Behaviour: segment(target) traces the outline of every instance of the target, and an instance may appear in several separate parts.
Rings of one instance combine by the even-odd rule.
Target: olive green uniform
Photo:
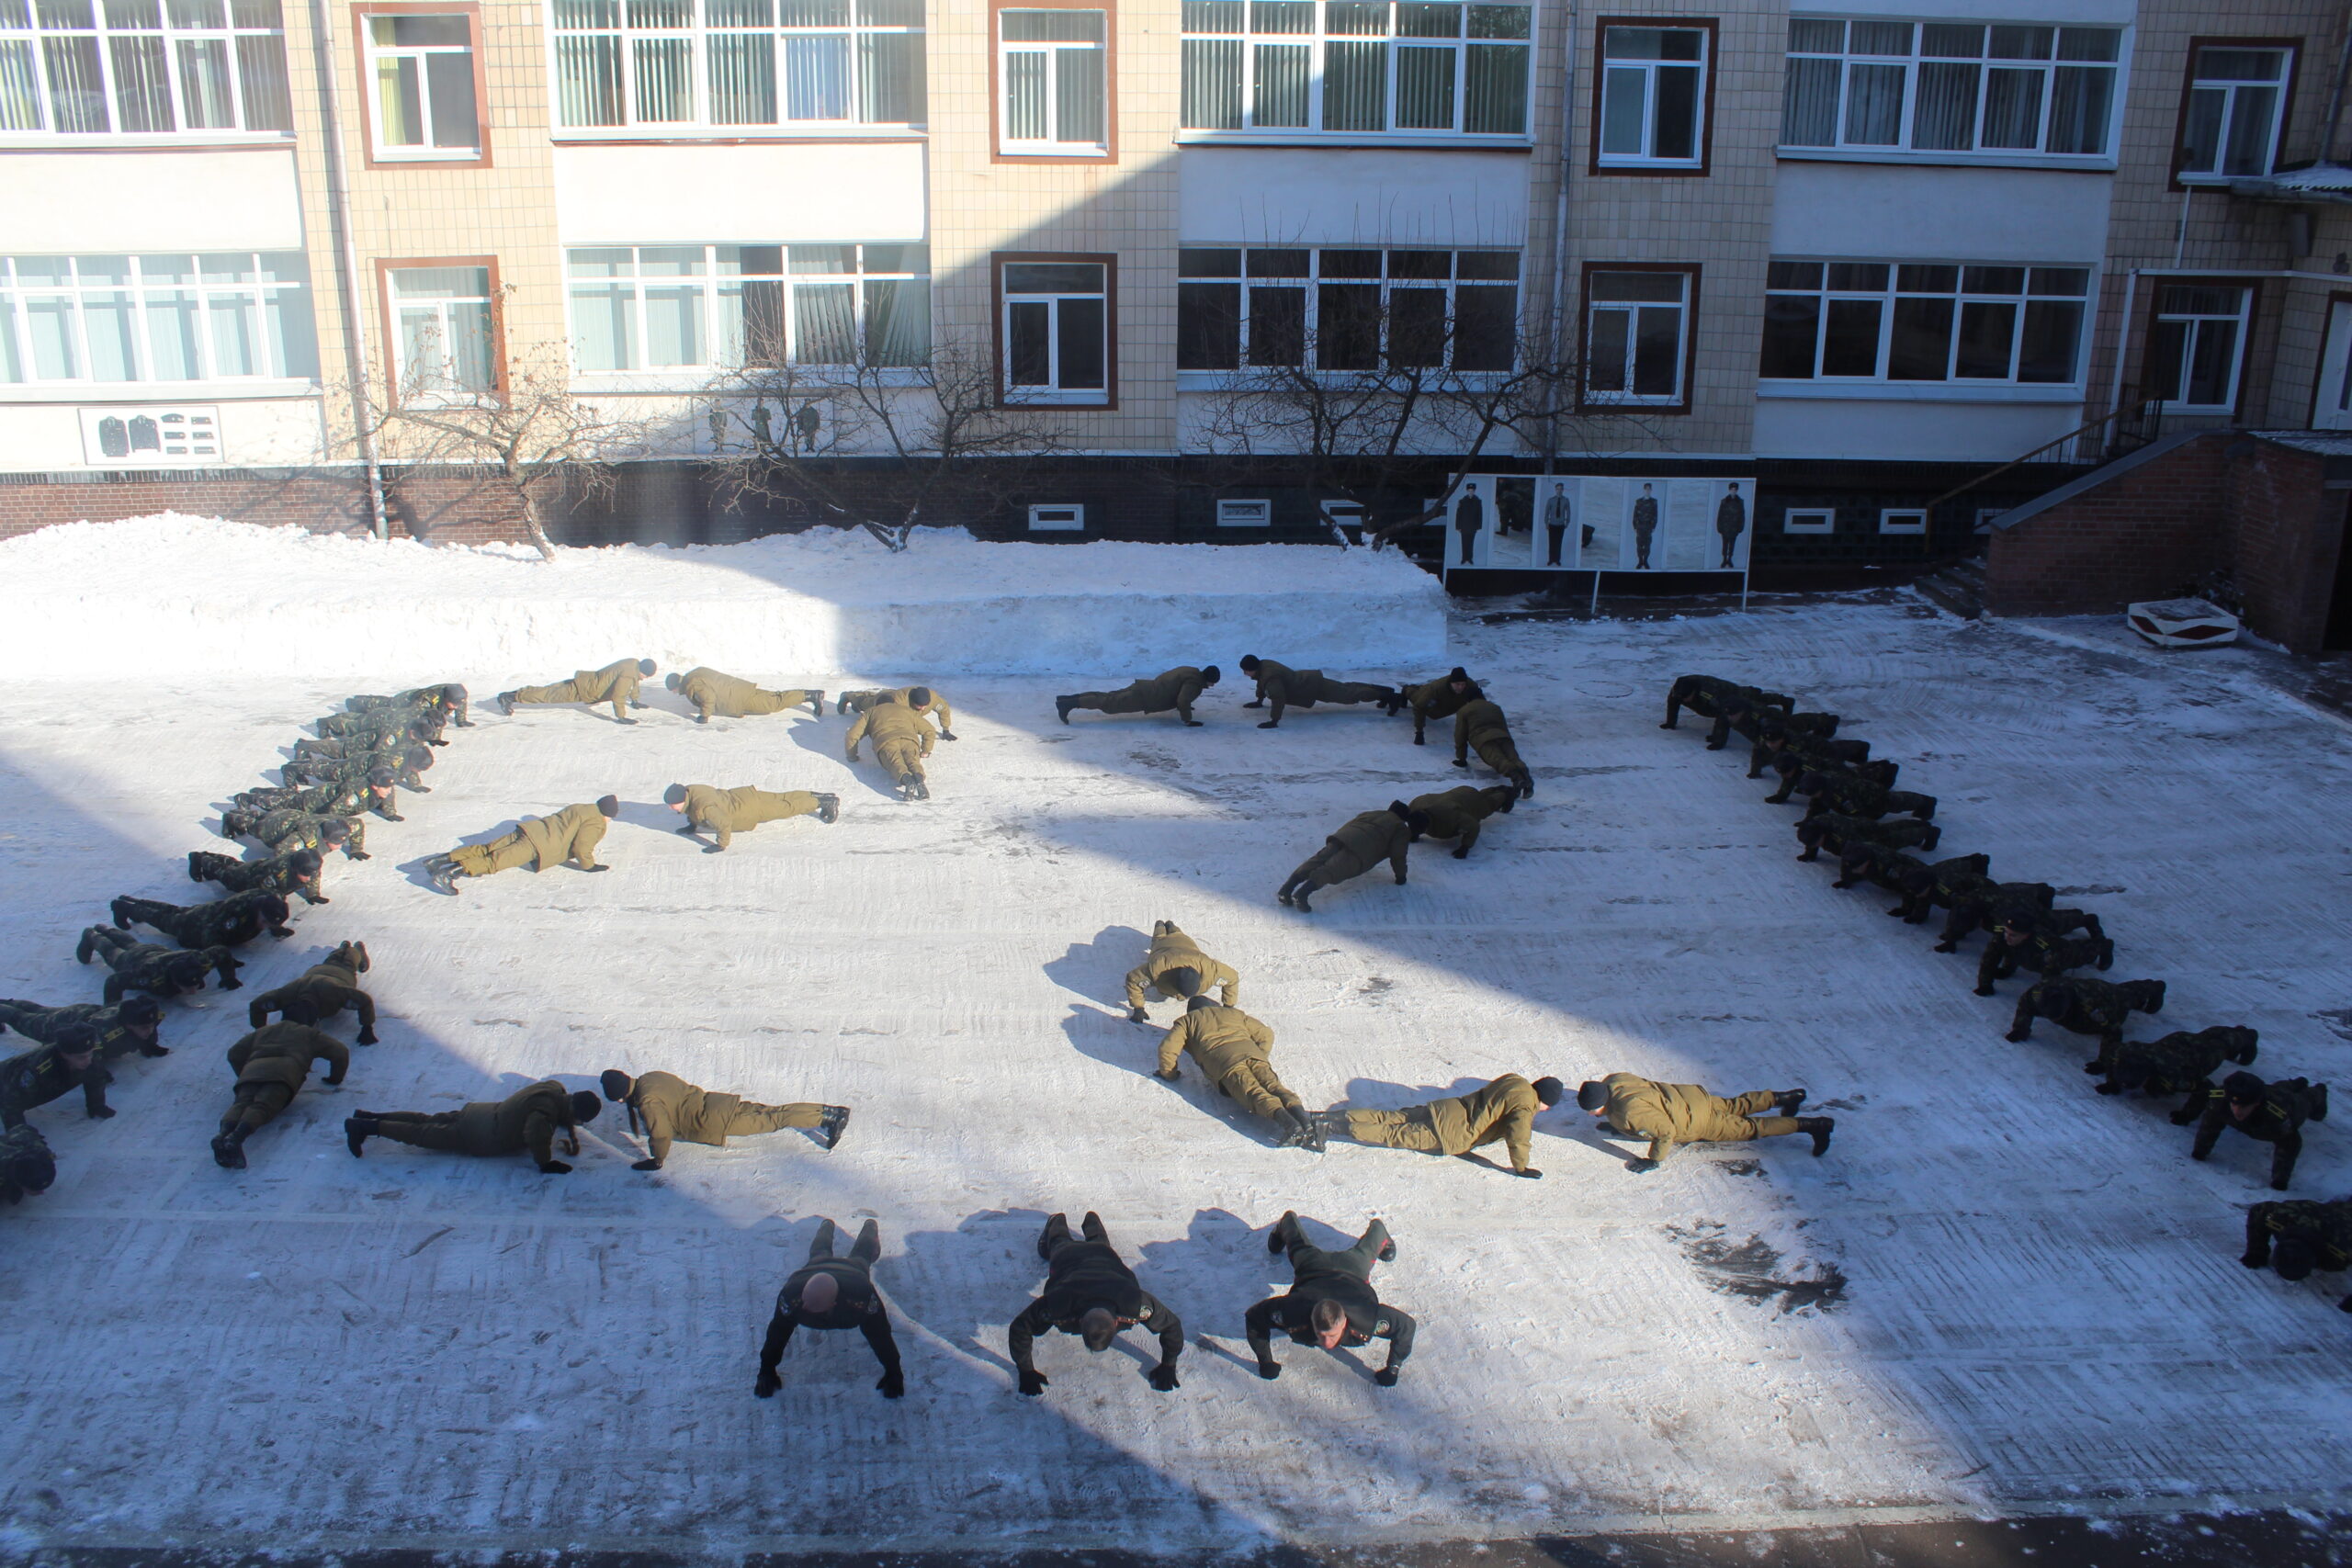
[[[1442,1099],[1398,1111],[1350,1110],[1344,1113],[1349,1136],[1361,1143],[1455,1156],[1497,1142],[1503,1142],[1513,1171],[1529,1168],[1532,1123],[1542,1106],[1530,1081],[1516,1074],[1506,1074],[1467,1095]]]
[[[290,1001],[304,1004],[318,1021],[323,1022],[347,1007],[353,1008],[359,1025],[357,1039],[361,1044],[375,1044],[376,1009],[371,997],[358,986],[359,961],[347,945],[288,983],[261,994],[248,1004],[248,1017],[251,1027],[260,1029],[271,1014],[283,1014]]]
[[[1125,976],[1126,1003],[1131,1010],[1144,1007],[1148,987],[1165,999],[1187,1000],[1161,986],[1162,977],[1171,969],[1191,968],[1198,976],[1199,994],[1205,994],[1214,986],[1222,987],[1222,1004],[1230,1009],[1238,1004],[1240,987],[1237,971],[1206,954],[1172,921],[1157,922],[1146,961]]]
[[[1532,793],[1531,776],[1514,744],[1507,717],[1498,705],[1483,698],[1464,705],[1455,716],[1455,764],[1467,766],[1467,755],[1473,750],[1489,768],[1519,785],[1522,794]]]
[[[227,1062],[237,1076],[232,1105],[222,1115],[219,1128],[220,1134],[251,1134],[275,1118],[288,1104],[306,1081],[312,1063],[323,1059],[330,1070],[322,1082],[330,1087],[343,1082],[349,1066],[349,1051],[342,1042],[310,1025],[278,1021],[246,1034],[227,1050]]]
[[[635,702],[643,676],[639,659],[625,659],[596,671],[578,670],[569,681],[548,685],[520,688],[510,694],[508,701],[515,705],[611,704],[616,719],[626,719],[626,708]]]
[[[1468,703],[1484,699],[1482,688],[1475,682],[1466,682],[1461,691],[1454,691],[1451,675],[1419,685],[1404,688],[1403,694],[1410,706],[1413,717],[1415,743],[1424,743],[1426,725],[1431,720],[1451,717]]]
[[[1311,708],[1318,703],[1350,705],[1394,699],[1397,694],[1394,688],[1374,683],[1340,681],[1328,677],[1320,670],[1295,671],[1276,661],[1261,660],[1254,672],[1257,697],[1271,706],[1268,723],[1278,724],[1287,707]]]
[[[1189,1052],[1206,1077],[1223,1094],[1254,1114],[1268,1119],[1287,1135],[1296,1126],[1288,1112],[1305,1116],[1303,1101],[1277,1077],[1269,1057],[1274,1036],[1269,1027],[1236,1007],[1213,1005],[1188,1010],[1164,1036],[1159,1050],[1159,1075],[1174,1077],[1182,1055]]]
[[[729,848],[734,832],[749,831],[760,824],[819,813],[821,804],[817,794],[803,790],[770,792],[749,785],[725,789],[701,784],[687,785],[684,812],[689,827],[712,832],[719,849]]]
[[[512,831],[485,844],[459,846],[447,855],[468,876],[484,876],[526,864],[541,871],[574,859],[584,871],[597,867],[594,850],[606,830],[606,820],[595,804],[580,802],[547,818],[526,818]]]
[[[683,676],[678,690],[696,709],[700,718],[706,722],[713,716],[732,717],[770,715],[807,704],[819,693],[801,689],[765,690],[748,681],[700,666]]]
[[[920,714],[899,702],[884,702],[863,711],[848,732],[844,750],[848,762],[857,762],[861,742],[871,736],[876,761],[896,779],[910,774],[920,780],[926,776],[920,759],[932,754],[934,733]]]
[[[1702,1086],[1659,1083],[1625,1073],[1614,1073],[1602,1079],[1608,1092],[1603,1119],[1617,1132],[1650,1139],[1645,1159],[1658,1162],[1680,1144],[1737,1142],[1793,1134],[1801,1130],[1795,1117],[1758,1114],[1776,1108],[1780,1098],[1771,1091],[1753,1091],[1730,1099],[1715,1096]]]
[[[1113,715],[1161,713],[1173,708],[1186,723],[1194,722],[1193,708],[1204,690],[1201,671],[1195,667],[1176,667],[1149,679],[1140,679],[1116,691],[1079,693],[1064,699],[1069,708],[1092,710]]]
[[[1420,834],[1421,838],[1442,840],[1458,840],[1453,857],[1464,858],[1478,840],[1484,820],[1500,809],[1486,790],[1475,785],[1461,785],[1449,790],[1417,796],[1408,803],[1412,810],[1428,814],[1429,822]]]
[[[910,695],[914,687],[842,692],[837,704],[842,711],[864,712],[887,703],[910,707]],[[932,717],[941,734],[952,732],[953,708],[936,688],[931,688],[930,700],[921,707],[910,710]]]
[[[499,1101],[471,1102],[458,1110],[435,1113],[388,1112],[377,1117],[374,1134],[428,1150],[481,1156],[495,1156],[527,1151],[542,1166],[554,1160],[553,1141],[557,1132],[574,1133],[570,1090],[553,1079],[534,1083]]]
[[[1319,889],[1359,876],[1385,859],[1390,862],[1397,883],[1405,882],[1411,832],[1408,822],[1387,808],[1359,814],[1326,839],[1324,847],[1300,864],[1292,876],[1292,886],[1307,881]]]
[[[633,1117],[642,1122],[650,1156],[658,1162],[666,1159],[673,1139],[722,1148],[729,1136],[743,1136],[786,1129],[819,1127],[824,1107],[812,1103],[770,1105],[749,1101],[734,1094],[706,1090],[665,1071],[655,1071],[637,1076],[625,1103]]]

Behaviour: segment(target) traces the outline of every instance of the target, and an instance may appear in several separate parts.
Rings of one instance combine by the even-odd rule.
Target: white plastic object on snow
[[[2240,618],[2199,597],[2134,603],[2126,611],[2128,625],[2146,640],[2160,648],[2183,649],[2218,646],[2235,641],[2240,630]]]

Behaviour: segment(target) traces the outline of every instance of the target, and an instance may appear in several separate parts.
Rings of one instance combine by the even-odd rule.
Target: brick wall
[[[283,469],[116,474],[0,474],[0,539],[51,525],[79,521],[108,522],[167,512],[222,517],[257,525],[301,527],[318,533],[367,532],[371,525],[364,479],[359,470]],[[478,480],[458,475],[403,476],[386,471],[387,508],[393,535],[439,543],[481,543],[526,537],[510,504]]]
[[[2235,574],[2245,599],[2247,624],[2256,634],[2301,654],[2322,650],[2345,531],[2346,493],[2324,489],[2324,460],[2312,453],[2252,438],[2232,444],[2224,478],[2225,499],[2235,534]]]
[[[2207,571],[2230,565],[2231,541],[2224,479],[2226,447],[2238,437],[2221,433],[2194,439],[2007,529],[1995,527],[1988,547],[1986,606],[1996,614],[2023,615],[2119,612],[2131,601],[2165,596]]]

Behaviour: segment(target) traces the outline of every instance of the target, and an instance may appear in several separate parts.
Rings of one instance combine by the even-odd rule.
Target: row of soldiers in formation
[[[1938,847],[1934,796],[1894,789],[1897,763],[1870,757],[1868,743],[1840,731],[1838,715],[1800,711],[1793,696],[1710,676],[1684,675],[1670,685],[1663,728],[1675,728],[1682,707],[1713,721],[1707,745],[1721,750],[1736,733],[1751,743],[1749,778],[1773,768],[1783,779],[1770,802],[1803,794],[1812,802],[1797,829],[1806,861],[1826,849],[1839,857],[1838,889],[1866,881],[1899,896],[1888,915],[1921,924],[1939,908],[1949,913],[1935,948],[1950,953],[1980,929],[1988,939],[1978,966],[1976,995],[1994,996],[1996,983],[2023,968],[2041,976],[2019,998],[2007,1039],[2024,1043],[2038,1018],[2098,1041],[2085,1072],[2099,1076],[2098,1093],[2186,1097],[2170,1119],[2174,1125],[2197,1124],[2190,1157],[2203,1162],[2230,1130],[2272,1146],[2270,1188],[2286,1191],[2301,1150],[2304,1126],[2327,1115],[2327,1085],[2299,1077],[2268,1080],[2243,1069],[2220,1077],[2225,1064],[2251,1065],[2257,1053],[2257,1031],[2246,1026],[2217,1026],[2135,1043],[2122,1038],[2132,1012],[2159,1013],[2166,997],[2163,980],[2105,981],[2072,972],[2111,967],[2115,948],[2095,913],[2054,906],[2058,889],[2047,883],[1995,881],[1983,852],[1923,863],[1908,851]],[[2252,1211],[2245,1262],[2253,1268],[2277,1258],[2289,1279],[2320,1269],[2352,1268],[2352,1201],[2264,1202]]]

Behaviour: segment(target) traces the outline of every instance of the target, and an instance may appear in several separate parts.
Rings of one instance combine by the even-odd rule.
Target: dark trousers
[[[868,1267],[879,1258],[878,1221],[869,1218],[862,1227],[849,1256],[850,1260]],[[826,1219],[820,1225],[808,1256],[808,1262],[812,1264],[836,1258],[835,1245],[838,1235],[837,1226],[831,1219]]]
[[[1295,1280],[1304,1280],[1311,1274],[1334,1273],[1362,1281],[1367,1280],[1380,1252],[1389,1242],[1389,1233],[1383,1221],[1374,1217],[1360,1238],[1350,1247],[1333,1250],[1316,1247],[1308,1244],[1295,1215],[1287,1217],[1275,1232],[1293,1267]]]
[[[1066,1214],[1057,1213],[1048,1218],[1038,1245],[1039,1256],[1050,1261],[1053,1253],[1063,1246],[1072,1244],[1073,1239]],[[1084,1241],[1108,1245],[1106,1231],[1097,1214],[1089,1210],[1081,1218],[1080,1235]]]

